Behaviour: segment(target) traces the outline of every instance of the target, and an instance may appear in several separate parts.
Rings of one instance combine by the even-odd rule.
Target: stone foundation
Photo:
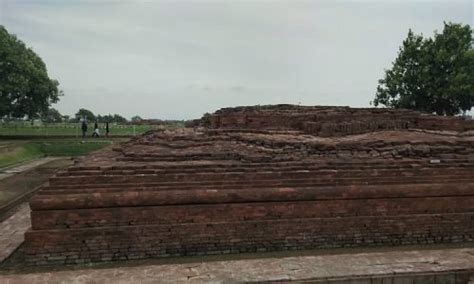
[[[242,120],[242,109],[222,110],[211,116],[212,128],[183,129],[148,133],[127,143],[95,153],[51,178],[49,185],[43,187],[31,201],[32,229],[26,233],[25,257],[30,264],[75,263],[188,255],[217,254],[318,248],[470,242],[474,240],[474,137],[469,130],[473,122],[456,118],[441,118],[405,111],[285,106],[287,117],[281,107],[267,108],[258,120],[249,116]],[[395,120],[390,129],[369,127],[359,124],[362,134],[341,136],[345,131],[308,131],[311,120],[302,124],[300,118],[314,116],[314,110],[327,112],[327,121],[340,126],[340,121],[334,119],[334,113],[345,111],[369,121],[368,112],[400,117],[401,124]],[[424,128],[420,121],[444,121]],[[418,121],[417,128],[412,130],[406,121]]]

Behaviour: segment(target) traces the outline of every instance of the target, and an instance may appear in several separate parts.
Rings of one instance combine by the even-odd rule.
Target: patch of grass
[[[44,156],[44,154],[40,151],[36,145],[30,144],[23,144],[16,146],[11,146],[7,149],[4,149],[0,154],[0,168],[5,167],[27,161]]]
[[[38,158],[46,156],[79,156],[86,155],[92,152],[103,148],[114,143],[114,140],[104,139],[85,140],[79,139],[58,139],[56,140],[44,140],[38,141],[34,140],[25,142],[26,141],[22,141],[7,143],[2,143],[0,150],[0,168],[6,167]]]
[[[100,149],[113,143],[112,141],[108,140],[83,141],[79,140],[62,140],[60,141],[52,141],[36,142],[32,142],[44,155],[49,156],[77,156],[86,155],[92,152]]]

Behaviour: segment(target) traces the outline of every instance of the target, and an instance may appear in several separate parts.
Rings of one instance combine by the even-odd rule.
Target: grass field
[[[21,140],[7,141],[0,141],[0,168],[6,167],[38,158],[48,156],[77,156],[86,155],[92,152],[100,149],[111,144],[123,141],[119,139],[87,139],[83,141],[82,139],[67,138],[67,139],[35,140],[25,141]]]
[[[174,125],[161,126],[153,125],[126,125],[110,124],[110,138],[103,138],[105,133],[104,124],[99,124],[102,138],[90,138],[93,129],[93,125],[89,125],[86,139],[82,139],[82,134],[79,123],[42,123],[39,125],[32,125],[27,122],[12,122],[10,123],[0,123],[0,168],[4,168],[9,166],[45,156],[77,156],[86,155],[91,152],[102,148],[108,145],[129,139],[116,137],[131,137],[142,134],[150,130],[165,128],[177,128],[183,126],[178,124]],[[2,135],[4,139],[15,139],[13,140],[2,140]]]
[[[16,122],[12,123],[0,123],[0,137],[2,136],[60,136],[81,137],[82,133],[81,128],[79,123],[43,123],[40,125],[32,125],[29,123],[21,123]],[[149,130],[158,129],[160,126],[152,125],[128,125],[110,124],[109,128],[110,130],[110,136],[133,136],[142,134]],[[99,124],[99,127],[101,135],[105,135],[105,124]],[[93,125],[89,125],[87,135],[91,137],[93,129]]]

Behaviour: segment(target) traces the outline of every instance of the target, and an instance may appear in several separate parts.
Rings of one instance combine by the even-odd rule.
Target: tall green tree
[[[46,65],[38,55],[31,49],[26,47],[25,44],[14,35],[8,33],[4,26],[0,26],[0,117],[10,117],[21,118],[26,116],[30,119],[36,118],[46,114],[50,106],[58,101],[62,92],[58,90],[58,81],[50,79],[47,73]]]
[[[131,119],[131,122],[139,122],[143,120],[140,116],[136,115],[137,116],[133,116]]]
[[[83,119],[84,117],[87,121],[91,122],[96,120],[96,116],[94,115],[92,111],[82,108],[78,110],[78,111],[75,115],[76,120]]]
[[[41,116],[42,121],[47,122],[62,122],[64,118],[60,113],[59,111],[54,108],[50,108],[46,113]]]
[[[113,117],[113,122],[119,123],[123,123],[127,122],[127,119],[124,117],[118,114],[114,114]]]
[[[109,122],[114,122],[114,118],[113,115],[109,114],[101,116],[99,115],[97,119],[97,120],[102,123]]]
[[[465,25],[449,23],[444,23],[444,28],[442,33],[435,32],[433,38],[425,38],[421,35],[416,35],[410,30],[400,49],[391,69],[385,71],[385,77],[379,81],[375,98],[373,102],[375,106],[382,105],[394,108],[405,108],[443,115],[453,115],[470,110],[474,103],[474,60],[472,31],[469,25]]]

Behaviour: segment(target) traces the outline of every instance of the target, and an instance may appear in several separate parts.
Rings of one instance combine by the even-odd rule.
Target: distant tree
[[[433,38],[424,39],[422,35],[416,35],[410,30],[400,49],[391,69],[386,70],[384,78],[379,81],[375,98],[373,102],[375,106],[382,105],[394,108],[405,108],[443,115],[453,115],[470,110],[474,104],[474,60],[472,31],[469,25],[465,25],[449,23],[444,23],[444,28],[442,33],[435,32]]]
[[[69,115],[63,115],[62,117],[62,121],[65,122],[69,122],[71,118],[70,117]]]
[[[114,116],[110,114],[105,115],[99,117],[101,118],[97,120],[102,123],[109,122],[114,122]]]
[[[123,123],[127,122],[127,119],[124,117],[120,115],[116,114],[114,114],[113,117],[113,122],[119,123]]]
[[[77,121],[84,117],[90,122],[94,121],[98,121],[100,123],[110,122],[111,123],[123,123],[128,122],[126,118],[118,114],[110,115],[112,114],[102,115],[98,114],[97,116],[92,113],[92,111],[85,109],[80,109],[75,115],[76,122]]]
[[[61,122],[63,121],[63,117],[58,110],[54,109],[55,108],[50,108],[46,113],[41,116],[41,120],[45,122],[51,122],[49,123],[56,122]]]
[[[201,121],[202,126],[209,127],[211,126],[211,119],[212,115],[210,113],[206,113],[202,116]]]
[[[143,120],[140,116],[136,115],[137,116],[133,116],[131,119],[131,122],[139,122]]]
[[[87,121],[92,122],[93,120],[94,122],[96,118],[92,111],[85,109],[81,108],[75,115],[76,121],[77,121],[85,117]]]
[[[58,81],[50,79],[47,73],[46,65],[38,55],[31,49],[26,47],[25,44],[14,35],[8,33],[4,26],[0,26],[0,117],[10,116],[9,117],[21,118],[26,116],[30,119],[37,118],[47,113],[50,105],[57,102],[62,92],[58,90]]]
[[[67,122],[72,123],[76,123],[80,120],[74,116],[70,117],[69,118],[67,121]]]

